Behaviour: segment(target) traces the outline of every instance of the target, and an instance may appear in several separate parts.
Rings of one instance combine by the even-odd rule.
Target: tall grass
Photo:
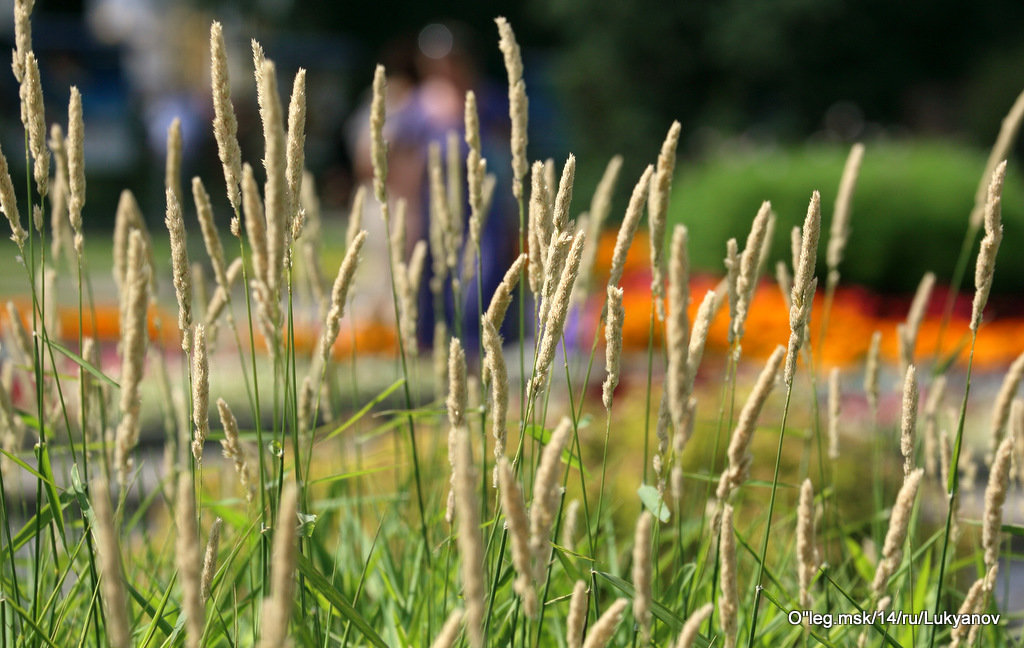
[[[823,322],[811,323],[819,232],[827,218],[814,191],[794,250],[788,347],[778,346],[753,384],[748,375],[763,359],[743,357],[744,323],[770,250],[775,218],[767,201],[756,214],[744,248],[729,242],[725,282],[691,313],[688,245],[706,245],[677,226],[664,273],[665,220],[680,126],[673,124],[655,163],[639,178],[623,220],[607,283],[591,273],[598,237],[621,161],[614,159],[595,195],[588,223],[573,216],[575,158],[569,156],[556,187],[554,164],[536,163],[527,189],[527,104],[519,47],[507,21],[496,21],[509,75],[514,186],[495,188],[480,150],[475,98],[466,97],[467,166],[457,157],[458,133],[431,154],[430,236],[405,257],[403,206],[389,197],[386,70],[377,67],[370,115],[374,197],[385,225],[397,361],[335,352],[369,235],[360,228],[365,195],[358,193],[335,282],[327,286],[319,248],[334,230],[320,221],[313,176],[304,172],[305,72],[297,71],[287,114],[283,112],[273,60],[253,41],[253,63],[265,140],[263,174],[242,161],[221,25],[211,26],[212,106],[225,183],[191,181],[201,233],[187,231],[180,173],[180,132],[172,125],[166,170],[167,234],[148,232],[129,193],[122,200],[114,242],[121,370],[115,378],[97,350],[95,304],[88,271],[81,96],[72,88],[66,140],[56,124],[46,151],[38,70],[31,49],[31,2],[15,1],[14,73],[22,88],[26,178],[21,196],[0,153],[0,200],[26,280],[27,317],[9,307],[0,399],[0,646],[624,646],[1001,644],[1010,641],[1009,624],[917,627],[883,613],[860,625],[817,624],[794,612],[996,612],[997,573],[1011,558],[1004,540],[1024,529],[1002,523],[1015,444],[1024,443],[1024,406],[1014,400],[1023,364],[1015,363],[999,395],[984,513],[961,509],[961,469],[973,357],[1002,234],[1000,203],[1005,164],[988,165],[983,216],[966,219],[968,244],[984,225],[966,381],[957,416],[945,417],[941,395],[954,363],[914,357],[918,302],[901,337],[908,394],[901,421],[879,403],[877,339],[867,372],[871,420],[864,425],[839,404],[859,398],[831,371],[827,453],[819,420],[817,347],[823,345],[845,245],[857,245],[854,185],[864,147],[853,148],[832,220]],[[431,356],[416,343],[417,297],[427,271],[436,302],[482,285],[480,232],[495,200],[518,204],[521,251],[486,310],[479,299],[480,348],[465,349],[461,298],[453,321],[437,327]],[[636,287],[623,282],[623,267],[646,204],[652,234],[649,333],[642,402],[622,397],[633,380],[630,358],[621,357],[624,301]],[[730,348],[721,384],[707,384],[703,342],[716,317],[729,318]],[[76,276],[76,331],[56,330],[54,284],[42,280],[54,268]],[[214,276],[213,293],[189,263],[187,241],[201,235]],[[591,315],[597,318],[590,355],[577,351],[566,322]],[[607,348],[601,399],[590,397],[592,363],[602,338]],[[859,478],[854,495],[843,486],[868,446],[876,468]],[[315,312],[316,342],[309,354],[301,343],[306,312]],[[167,458],[162,469],[145,444],[162,429]],[[927,395],[921,441],[917,433],[916,389]],[[655,452],[649,442],[651,404],[660,401]],[[515,340],[502,341],[499,331],[511,311]],[[172,286],[178,317],[163,317]],[[171,272],[154,260],[171,248]],[[662,319],[668,332],[662,348],[654,335]],[[221,245],[225,224],[236,242]],[[943,521],[927,514],[940,501]],[[145,386],[155,376],[162,398]],[[581,307],[593,296],[601,312]]]

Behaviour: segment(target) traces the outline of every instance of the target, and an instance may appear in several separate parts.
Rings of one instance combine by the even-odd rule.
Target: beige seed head
[[[288,628],[293,604],[294,576],[296,565],[297,491],[294,482],[288,482],[282,491],[277,520],[277,528],[274,532],[272,548],[271,595],[263,601],[259,648],[282,648],[287,645]]]
[[[211,84],[214,112],[213,130],[218,147],[218,153],[223,169],[227,190],[227,196],[233,209],[237,212],[242,208],[240,187],[242,176],[241,155],[237,135],[237,122],[232,102],[225,45],[221,23],[214,21],[211,26],[210,39],[211,63]]]
[[[578,232],[573,239],[569,253],[556,289],[551,300],[551,307],[544,322],[544,331],[537,357],[533,388],[535,396],[546,381],[559,339],[561,339],[573,289],[579,268],[585,236],[583,232]]]
[[[876,597],[880,597],[884,593],[887,582],[899,565],[917,491],[923,473],[923,469],[917,469],[905,476],[905,478],[890,515],[890,522],[883,546],[882,557],[878,564],[872,587],[873,592]]]
[[[212,581],[216,571],[217,565],[217,555],[220,536],[223,525],[223,520],[218,517],[215,520],[211,528],[204,555],[203,566],[201,580],[201,590],[203,602],[210,598]]]
[[[539,327],[543,329],[546,323],[553,296],[561,276],[572,240],[572,235],[568,232],[554,232],[551,237],[544,259],[545,274],[543,279],[538,318]]]
[[[1024,481],[1024,398],[1015,398],[1011,407],[1009,435],[1013,438],[1015,450],[1014,458],[1016,478],[1019,483]]]
[[[202,560],[196,523],[195,497],[191,475],[183,472],[178,479],[176,522],[176,563],[182,591],[182,609],[186,618],[186,643],[191,648],[199,648],[205,622],[204,598],[202,594],[201,581]]]
[[[652,272],[652,282],[651,286],[659,319],[664,320],[663,254],[666,220],[673,177],[675,172],[676,150],[681,129],[680,123],[674,120],[662,145],[653,179],[650,185],[650,194],[648,199],[650,259]]]
[[[926,474],[930,476],[937,476],[939,472],[938,461],[939,463],[938,412],[946,387],[946,375],[940,375],[935,377],[930,387],[923,411],[923,416],[925,424],[923,438]]]
[[[265,191],[266,210],[267,270],[266,282],[270,291],[271,302],[276,303],[280,292],[286,247],[287,228],[290,223],[290,200],[287,186],[285,128],[279,98],[275,67],[272,61],[264,60],[261,66],[258,97],[265,145],[264,164],[267,176]]]
[[[578,528],[580,508],[580,499],[572,499],[565,508],[565,513],[563,517],[560,542],[565,547],[571,549],[575,546],[575,541]]]
[[[538,161],[533,164],[531,175],[531,191],[527,215],[528,219],[527,227],[529,259],[529,272],[528,276],[530,289],[537,298],[541,297],[541,291],[547,271],[547,255],[551,232],[551,210],[547,186],[544,179],[544,164]]]
[[[735,324],[737,320],[739,300],[738,284],[740,260],[739,259],[738,244],[735,238],[730,238],[727,242],[724,263],[726,270],[725,280],[728,298],[730,318],[729,337],[729,344],[732,345],[735,341]]]
[[[361,250],[368,235],[364,229],[355,238],[347,249],[332,288],[329,310],[326,317],[320,343],[321,362],[326,362],[327,358],[340,330],[340,321],[343,316],[349,290],[351,286],[353,277],[359,262]]]
[[[76,234],[80,233],[82,229],[82,209],[85,203],[86,195],[86,187],[84,161],[84,130],[81,97],[77,87],[71,86],[68,113],[68,132],[67,139],[69,184],[70,196],[68,205],[70,225]]]
[[[288,193],[291,203],[289,215],[294,219],[299,212],[299,202],[302,191],[305,156],[306,92],[306,70],[300,67],[294,79],[292,92],[289,104],[287,130],[286,159],[286,174]]]
[[[525,252],[515,259],[505,274],[502,281],[495,291],[488,306],[485,316],[496,329],[500,329],[513,296],[514,291],[521,277],[524,265],[528,262]]]
[[[801,607],[809,609],[812,605],[809,589],[817,568],[818,561],[814,535],[814,496],[812,483],[809,479],[805,479],[801,487],[798,510],[797,523],[797,541],[798,573],[800,589],[799,599]]]
[[[771,219],[771,202],[765,201],[761,206],[752,224],[739,264],[739,269],[736,283],[737,301],[736,316],[733,323],[733,336],[737,341],[743,337],[745,323],[757,284],[762,252],[766,244],[769,223]]]
[[[707,603],[694,611],[684,624],[680,633],[675,643],[671,648],[693,648],[701,626],[710,616],[714,608],[713,603]]]
[[[17,82],[22,83],[25,72],[26,58],[32,51],[31,28],[31,13],[35,0],[16,0],[13,4],[14,14],[15,49],[12,53],[12,69]]]
[[[260,91],[259,87],[262,67],[265,59],[265,53],[261,44],[253,38],[250,42],[251,46],[253,64],[254,76],[257,88],[257,95]]]
[[[410,296],[415,306],[416,299],[422,282],[422,278],[427,252],[427,242],[419,239],[416,243],[411,254],[408,267],[408,282],[410,290]]]
[[[709,290],[706,294],[699,307],[693,324],[693,328],[689,338],[686,365],[686,393],[692,393],[694,382],[700,365],[711,324],[714,318],[715,294],[713,290]]]
[[[721,592],[718,601],[721,628],[724,635],[724,647],[729,648],[735,648],[738,631],[738,607],[737,574],[735,539],[733,524],[733,507],[727,504],[723,508],[720,531],[719,552],[721,566],[720,577],[720,584]]]
[[[609,161],[592,197],[588,211],[589,217],[587,232],[589,244],[585,249],[581,265],[580,275],[590,284],[597,253],[599,240],[604,227],[604,223],[611,210],[612,202],[616,181],[621,169],[623,158],[619,155],[615,155]]]
[[[603,403],[606,409],[611,408],[614,391],[619,382],[620,360],[622,349],[622,327],[624,318],[623,297],[623,289],[612,286],[607,286],[607,309],[608,315],[605,328],[606,338],[606,372],[607,376],[603,384]]]
[[[628,600],[624,598],[619,598],[605,611],[589,630],[582,648],[604,648],[608,646],[622,620],[623,615],[628,604]]]
[[[194,177],[192,181],[192,192],[197,211],[197,218],[200,224],[203,238],[214,272],[216,282],[219,287],[227,287],[227,276],[224,252],[214,220],[211,201],[200,178]]]
[[[521,599],[525,613],[531,618],[536,618],[537,610],[537,598],[533,580],[533,558],[529,542],[529,522],[522,491],[514,476],[507,458],[503,456],[498,458],[496,468],[502,507],[505,513],[511,546],[513,564],[516,570],[516,578],[513,585],[514,590]]]
[[[353,241],[357,234],[361,231],[365,200],[365,187],[359,185],[354,194],[348,220],[346,236],[346,247],[351,246]]]
[[[901,358],[901,364],[904,371],[908,365],[912,364],[917,338],[935,282],[935,273],[927,272],[919,284],[909,310],[902,340],[902,346],[905,352]]]
[[[681,459],[685,446],[692,435],[693,431],[697,401],[695,397],[691,396],[687,399],[683,415],[683,425],[675,428],[672,440],[673,452],[677,459],[671,474],[672,497],[679,503],[682,499],[682,486],[683,477],[681,465]]]
[[[192,290],[189,261],[187,251],[184,224],[181,207],[174,192],[168,189],[166,193],[167,204],[165,222],[170,238],[173,279],[178,306],[178,324],[182,339],[182,348],[188,353],[190,343],[192,319]]]
[[[22,226],[17,204],[17,198],[11,178],[6,158],[0,149],[0,207],[6,216],[12,232],[10,239],[18,245],[19,250],[23,250],[28,235]]]
[[[554,231],[566,231],[569,227],[569,212],[572,196],[575,176],[576,162],[575,156],[570,153],[563,168],[556,195],[552,215]]]
[[[466,607],[466,626],[470,647],[481,648],[484,643],[483,633],[485,586],[485,565],[483,544],[480,531],[479,502],[476,486],[478,482],[471,449],[468,428],[460,427],[457,432],[458,436],[455,470],[455,504],[459,519],[457,545],[459,550],[464,599]]]
[[[544,447],[534,481],[533,503],[530,509],[530,550],[533,557],[534,572],[532,580],[539,582],[544,578],[550,554],[550,538],[552,526],[559,507],[559,502],[561,497],[562,453],[568,442],[573,429],[571,421],[567,418],[563,418],[553,432],[548,444]]]
[[[1001,200],[1002,188],[1006,170],[1006,162],[1004,161],[994,168],[985,206],[984,221],[985,235],[981,244],[976,264],[975,279],[976,292],[974,297],[970,329],[976,332],[982,321],[982,315],[991,287],[994,272],[995,260],[1002,237],[1001,208]]]
[[[1007,159],[1011,148],[1016,140],[1024,115],[1024,91],[1016,99],[1010,110],[1003,120],[995,143],[989,154],[984,171],[979,180],[969,221],[971,227],[976,229],[981,227],[984,216],[987,193],[994,171],[1000,162]]]
[[[459,339],[454,336],[450,342],[448,361],[449,389],[446,404],[449,422],[453,428],[459,427],[465,424],[465,415],[468,397],[466,376],[467,374],[465,352]]]
[[[881,331],[875,331],[872,335],[867,356],[864,383],[864,388],[870,406],[874,416],[877,416],[878,407],[879,391],[880,353],[881,335]]]
[[[440,289],[449,268],[454,267],[454,262],[457,252],[450,230],[450,218],[443,173],[440,147],[438,142],[431,142],[428,148],[427,167],[429,186],[429,216],[428,229],[436,281],[435,290]],[[404,233],[405,223],[394,223],[401,230],[402,242],[398,243],[393,237],[392,244],[394,258],[403,259],[405,254]],[[396,237],[399,235],[393,232],[391,236]]]
[[[436,398],[441,398],[447,396],[448,384],[448,330],[446,322],[439,318],[435,322],[432,350],[433,369]]]
[[[128,266],[128,249],[130,232],[137,229],[143,236],[147,248],[151,253],[151,245],[141,211],[135,198],[130,190],[123,190],[120,196],[115,217],[115,226],[113,236],[113,278],[119,294],[126,289]],[[151,286],[155,286],[154,277],[151,273],[150,280]],[[149,262],[154,265],[152,257]]]
[[[370,116],[371,144],[371,158],[374,175],[374,189],[377,200],[382,204],[386,204],[386,188],[385,183],[388,171],[387,160],[387,145],[384,139],[383,130],[385,122],[386,100],[386,79],[385,70],[382,65],[376,65],[372,88],[372,96]]]
[[[749,471],[750,461],[748,450],[761,411],[775,384],[779,369],[784,357],[784,348],[778,345],[759,375],[756,382],[741,411],[728,448],[728,467],[723,471],[717,497],[724,502],[735,488],[739,487],[746,478]]]
[[[570,599],[570,607],[566,622],[567,630],[567,648],[582,648],[584,627],[586,622],[589,598],[586,583],[581,580],[577,580],[574,585],[573,592]]]
[[[20,447],[25,426],[23,421],[14,408],[11,399],[10,390],[4,381],[0,381],[0,443],[4,449],[13,452],[15,448]],[[6,463],[3,468],[9,468]]]
[[[240,441],[238,423],[229,406],[223,399],[219,398],[217,402],[219,415],[225,437],[221,442],[223,450],[223,456],[232,461],[241,484],[246,492],[247,502],[253,502],[256,494],[257,483],[252,472],[252,468],[248,460],[245,450]]]
[[[431,648],[450,648],[454,646],[459,634],[460,627],[464,616],[464,612],[462,608],[455,608],[451,612],[435,639],[431,644]]]
[[[1014,440],[1012,436],[1007,436],[1000,444],[991,467],[988,483],[985,492],[985,501],[982,532],[982,545],[986,569],[997,567],[1000,550],[1001,529],[1003,517],[1003,507],[1006,499],[1009,486],[1009,475],[1014,447]]]
[[[466,94],[464,111],[465,139],[468,149],[466,164],[466,174],[470,212],[469,227],[471,243],[474,249],[479,249],[481,229],[484,217],[483,192],[483,186],[486,173],[486,164],[482,157],[479,120],[476,97],[474,92],[470,89]]]
[[[792,265],[794,272],[799,265],[801,256],[802,236],[802,231],[800,226],[794,226],[791,231],[791,259]]]
[[[689,301],[689,266],[687,250],[688,236],[686,227],[678,224],[673,232],[670,256],[669,275],[669,311],[666,326],[666,342],[668,354],[668,371],[666,381],[669,409],[673,423],[677,430],[683,427],[685,407],[689,394],[686,388],[689,383],[688,369],[689,327],[688,311]]]
[[[242,184],[242,193],[246,232],[252,256],[253,272],[255,279],[263,283],[267,282],[268,258],[265,211],[253,171],[250,165],[246,163],[243,167]]]
[[[1010,411],[1012,401],[1024,376],[1024,352],[1014,360],[1014,361],[1005,375],[995,402],[991,427],[991,448],[994,452],[1004,434]]]
[[[648,190],[655,168],[649,164],[634,188],[616,239],[610,270],[608,285],[618,285],[621,280],[628,251],[643,213],[643,209],[649,194]]]
[[[313,381],[315,379],[310,375],[305,375],[301,388],[299,389],[297,415],[298,431],[304,434],[309,433],[315,423],[314,410],[314,402],[315,394]]]
[[[761,275],[766,265],[771,251],[777,219],[775,212],[769,209],[768,217],[758,259],[757,276]]]
[[[218,286],[207,306],[205,311],[204,320],[207,326],[214,325],[229,301],[231,289],[241,275],[243,264],[242,257],[237,257],[226,270],[226,278],[227,284],[226,288]]]
[[[820,228],[820,196],[816,190],[812,195],[802,231],[799,263],[794,266],[796,269],[795,273],[793,291],[791,297],[793,303],[802,310],[805,306],[805,300],[815,269]],[[796,318],[791,311],[791,328],[794,328],[793,324],[795,319],[802,319],[802,317]]]
[[[140,429],[140,389],[148,340],[147,319],[147,308],[149,301],[145,245],[141,234],[136,230],[131,233],[129,241],[129,288],[126,295],[127,305],[124,310],[126,327],[122,334],[121,344],[122,356],[120,405],[121,417],[116,436],[115,461],[118,468],[119,480],[122,486],[126,485],[132,465],[130,456],[137,442]]]
[[[901,453],[904,459],[904,476],[909,475],[914,466],[914,456],[918,402],[918,390],[916,378],[916,369],[913,364],[906,369],[903,391],[901,415]]]
[[[648,511],[644,511],[640,516],[636,525],[633,551],[632,580],[634,589],[633,610],[633,616],[640,628],[646,643],[650,638],[652,588],[652,563],[651,548],[653,521],[653,515]]]
[[[448,205],[449,221],[449,229],[453,236],[460,244],[456,247],[461,247],[464,233],[463,224],[463,188],[460,136],[455,130],[449,130],[446,134],[445,154],[446,162],[446,201]]]
[[[791,300],[792,278],[784,261],[778,261],[776,265],[776,281],[782,293],[787,309],[791,308]]]
[[[33,171],[35,183],[40,196],[45,197],[48,191],[50,158],[46,143],[46,124],[41,83],[37,60],[34,53],[30,51],[25,56],[25,73],[20,88],[22,107],[22,120],[29,139],[29,148],[33,161]]]
[[[112,648],[129,648],[132,644],[130,633],[129,610],[121,561],[119,541],[110,504],[109,485],[103,477],[97,477],[90,486],[92,508],[96,519],[96,533],[104,608],[107,616],[107,639]]]
[[[15,345],[21,357],[21,363],[31,366],[33,362],[34,352],[34,346],[32,340],[32,335],[26,327],[25,322],[18,308],[12,301],[7,301],[6,306],[8,318],[8,327],[13,335]]]
[[[521,79],[523,74],[523,68],[520,49],[511,26],[504,17],[500,17],[494,18],[500,34],[499,48],[502,53],[510,85]]]
[[[522,199],[522,181],[527,172],[528,163],[526,158],[527,136],[527,114],[528,110],[525,84],[522,78],[523,67],[520,49],[511,26],[504,17],[495,18],[499,33],[499,48],[503,55],[508,78],[510,109],[512,165],[514,181],[513,189],[516,199]]]
[[[499,333],[492,323],[485,317],[481,321],[482,331],[482,341],[490,377],[492,404],[492,434],[494,438],[494,455],[497,460],[503,457],[505,452],[507,429],[507,416],[509,405],[509,385],[508,374],[502,348],[502,341]],[[498,477],[495,473],[494,480],[496,486]]]
[[[853,145],[847,158],[839,185],[830,231],[830,236],[827,249],[826,263],[830,271],[837,271],[839,265],[842,261],[844,252],[849,238],[852,197],[856,186],[863,157],[864,149],[863,144],[858,143]]]
[[[839,372],[839,368],[832,368],[829,374],[828,413],[828,429],[829,447],[828,454],[830,459],[835,460],[839,459],[839,421],[841,410],[841,401]]]
[[[165,189],[174,192],[179,203],[183,202],[181,186],[182,158],[182,138],[180,118],[175,117],[167,129],[166,144],[165,173]]]
[[[976,613],[981,610],[990,592],[989,585],[989,580],[987,576],[976,580],[969,589],[961,606],[957,613],[962,615]],[[949,648],[958,648],[964,639],[968,638],[972,626],[968,623],[962,623],[951,630],[952,641]],[[972,644],[968,640],[968,645]]]
[[[193,410],[192,417],[195,428],[191,447],[193,456],[198,464],[202,459],[203,446],[209,431],[209,362],[207,352],[207,340],[206,329],[203,324],[198,324],[195,328],[192,358],[192,398]]]

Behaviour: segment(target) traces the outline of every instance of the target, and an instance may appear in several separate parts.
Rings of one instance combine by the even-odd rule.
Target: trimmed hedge
[[[934,271],[941,282],[949,282],[960,250],[977,184],[984,167],[987,153],[942,141],[877,142],[866,142],[866,150],[852,208],[851,235],[841,270],[844,283],[864,284],[880,292],[912,291],[925,271]],[[816,144],[793,149],[776,149],[718,155],[697,163],[682,165],[675,181],[669,217],[671,224],[684,223],[690,230],[692,264],[699,270],[721,273],[727,238],[736,237],[742,248],[752,220],[762,200],[770,200],[778,218],[768,273],[773,271],[776,259],[790,260],[790,230],[802,223],[812,189],[821,191],[823,212],[822,241],[819,247],[819,275],[823,275],[826,244],[838,184],[848,149],[840,146]],[[1020,254],[1024,237],[1024,186],[1011,158],[1004,190],[1003,208],[1004,238],[997,263],[994,291],[1020,292],[1024,272],[1024,254]],[[964,287],[970,289],[973,280],[973,256]]]

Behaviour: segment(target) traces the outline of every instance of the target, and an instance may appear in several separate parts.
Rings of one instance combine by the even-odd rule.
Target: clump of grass
[[[456,132],[431,148],[429,237],[407,243],[402,202],[389,198],[385,69],[375,70],[370,120],[373,195],[357,191],[344,237],[345,255],[330,287],[320,266],[321,225],[314,177],[305,168],[306,73],[296,70],[287,113],[280,103],[275,62],[253,42],[253,73],[264,130],[266,182],[262,189],[238,142],[223,29],[211,25],[211,102],[225,191],[190,182],[201,231],[187,232],[181,190],[179,125],[171,127],[166,165],[166,237],[149,234],[130,193],[121,194],[114,240],[121,368],[115,380],[101,363],[98,344],[84,333],[85,312],[94,309],[85,259],[82,97],[72,88],[67,128],[44,124],[38,67],[31,49],[31,2],[16,1],[14,69],[24,101],[26,191],[22,203],[0,152],[0,202],[26,273],[28,305],[7,305],[10,348],[0,382],[0,585],[0,646],[246,645],[626,646],[847,645],[876,638],[903,646],[924,640],[913,628],[885,623],[862,628],[788,623],[790,610],[990,610],[1004,543],[1003,512],[1024,417],[1017,394],[1024,361],[1015,362],[1005,377],[992,414],[990,470],[980,533],[966,533],[958,496],[971,368],[952,435],[941,406],[950,364],[915,353],[916,332],[935,279],[926,274],[901,334],[905,405],[899,422],[884,411],[880,332],[873,335],[864,384],[876,438],[869,515],[849,518],[838,467],[859,448],[851,433],[839,453],[839,431],[858,427],[843,401],[841,373],[829,367],[827,430],[819,425],[817,348],[828,334],[827,315],[847,247],[857,244],[851,204],[864,146],[851,149],[830,226],[824,320],[811,336],[821,207],[816,190],[778,273],[790,312],[788,346],[778,345],[752,383],[741,350],[745,326],[771,247],[776,217],[767,199],[753,218],[744,249],[729,241],[725,284],[705,294],[691,321],[689,245],[708,245],[678,225],[672,233],[666,274],[663,249],[680,123],[670,125],[665,143],[632,190],[603,287],[590,275],[622,159],[613,158],[590,203],[589,219],[574,217],[575,157],[568,155],[558,181],[554,162],[530,161],[526,133],[528,109],[521,54],[508,21],[496,20],[509,77],[513,195],[520,208],[520,251],[485,311],[480,303],[480,366],[462,345],[464,318],[437,322],[431,372],[415,341],[420,283],[441,299],[450,291],[462,309],[463,283],[480,278],[480,236],[495,190],[480,143],[474,95],[466,97],[466,161]],[[398,362],[387,365],[384,389],[368,397],[355,383],[375,358],[337,353],[367,238],[361,219],[368,200],[376,200],[385,223]],[[646,209],[651,233],[650,341],[643,402],[634,402],[630,359],[620,355],[627,300],[635,284],[624,281],[626,259]],[[969,216],[968,233],[985,228],[977,265],[971,348],[982,327],[1002,234],[999,204],[1007,166],[996,159],[985,172],[986,202],[982,217]],[[61,252],[78,278],[78,339],[57,337],[53,280]],[[720,388],[702,382],[705,339],[727,301],[731,346]],[[589,357],[574,351],[566,325],[591,298],[602,304]],[[1006,641],[1004,625],[930,629],[929,642]],[[651,484],[647,440],[629,439],[631,416],[644,410],[645,438],[654,397],[660,398]],[[519,373],[507,361],[501,325],[517,296]],[[168,439],[162,470],[137,445],[157,418]],[[948,506],[944,528],[933,528],[916,504],[941,495]],[[602,337],[606,347],[601,402],[589,397],[591,369]],[[178,330],[165,330],[160,314],[173,289]],[[186,243],[200,235],[207,253],[194,273]],[[164,417],[155,417],[147,382],[155,370]],[[308,355],[299,343],[306,311],[316,332]],[[154,248],[170,249],[170,283],[159,273]],[[977,564],[966,593],[949,569]],[[595,413],[606,415],[603,445],[587,427]],[[886,476],[904,467],[900,492],[889,493]],[[655,346],[655,321],[666,321],[666,346]],[[761,454],[759,436],[776,447],[775,461]],[[215,399],[220,428],[210,429],[209,399]],[[228,464],[203,450],[218,440]],[[927,394],[918,436],[917,391]],[[922,476],[942,474],[943,494]],[[18,497],[25,482],[35,487],[35,499]],[[717,442],[732,429],[724,457]],[[995,152],[1008,151],[1005,128]],[[49,190],[53,221],[43,219]],[[224,329],[234,348],[217,345]],[[864,546],[881,541],[878,557]]]

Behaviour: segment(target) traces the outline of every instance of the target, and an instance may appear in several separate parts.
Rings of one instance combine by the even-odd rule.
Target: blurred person
[[[390,200],[403,198],[407,201],[406,248],[403,252],[406,259],[416,242],[429,237],[429,181],[427,169],[427,149],[432,142],[439,142],[445,159],[448,132],[458,132],[464,180],[465,176],[464,100],[467,91],[473,90],[477,97],[483,155],[487,160],[488,172],[497,175],[497,188],[481,234],[480,266],[484,301],[480,303],[475,276],[465,276],[461,293],[461,337],[468,352],[478,347],[478,311],[486,309],[487,302],[516,254],[518,218],[511,200],[508,107],[504,87],[481,78],[473,61],[471,35],[463,26],[434,23],[423,28],[415,39],[393,44],[383,57],[388,75],[387,114],[384,135],[389,147],[388,188]],[[373,177],[369,159],[369,97],[350,121],[349,137],[357,180],[368,184]],[[419,293],[418,335],[421,348],[432,344],[435,318],[433,296],[429,289],[432,267],[429,252]],[[450,283],[446,281],[443,314],[452,333],[457,330],[454,320],[455,305]],[[463,217],[469,220],[468,198],[463,185]],[[380,258],[387,258],[382,232],[378,239]],[[456,270],[461,273],[465,242]],[[515,321],[514,306],[505,321]]]

